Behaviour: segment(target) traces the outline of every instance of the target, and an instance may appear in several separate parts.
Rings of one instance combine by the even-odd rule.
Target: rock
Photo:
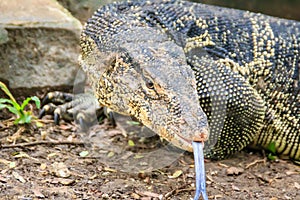
[[[78,19],[83,23],[85,23],[99,7],[113,2],[119,1],[121,0],[100,0],[102,1],[96,0],[58,0],[59,4],[60,3],[66,8]]]
[[[0,27],[0,45],[5,43],[8,42],[8,33],[5,29]]]
[[[72,87],[78,70],[79,39],[82,28],[81,23],[76,19],[56,1],[52,0],[0,0],[0,11],[1,15],[0,22],[0,80],[8,84],[13,91],[21,88],[21,91],[28,91],[28,93],[33,93],[39,88],[49,87],[52,88],[59,88],[63,86]]]

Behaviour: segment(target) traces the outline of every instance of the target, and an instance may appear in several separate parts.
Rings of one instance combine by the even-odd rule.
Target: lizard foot
[[[115,124],[112,113],[107,111],[106,109],[100,106],[96,98],[91,94],[85,93],[73,95],[73,94],[56,91],[55,92],[51,92],[47,94],[44,98],[42,102],[42,108],[39,114],[39,118],[41,118],[45,115],[49,114],[53,115],[55,124],[58,125],[61,118],[69,121],[76,120],[74,121],[80,125],[81,130],[86,131],[89,127],[97,122],[99,117],[107,116],[111,121],[113,125]]]

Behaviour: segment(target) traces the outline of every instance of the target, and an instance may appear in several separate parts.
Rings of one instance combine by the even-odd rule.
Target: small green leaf
[[[0,81],[0,87],[9,98],[14,102],[16,102],[16,101],[13,96],[10,92],[9,90],[4,83]]]
[[[132,140],[128,140],[128,144],[130,147],[134,147],[135,145],[135,144]]]
[[[41,103],[39,98],[35,96],[33,96],[32,95],[31,100],[34,101],[37,108],[40,109],[40,107]]]
[[[27,114],[23,114],[25,115],[22,115],[17,119],[14,121],[14,124],[23,124],[30,123],[31,122],[32,116]]]
[[[40,106],[40,101],[38,97],[34,96],[33,97],[29,97],[24,100],[22,104],[20,109],[23,110],[24,110],[26,106],[27,106],[30,101],[34,101],[36,105],[36,106],[39,110]]]
[[[29,102],[31,99],[31,97],[27,97],[23,102],[22,101],[21,108],[19,109],[24,110],[26,106]]]
[[[12,104],[12,101],[9,99],[0,98],[0,104],[4,103],[8,103]]]
[[[86,157],[89,153],[89,151],[83,151],[78,154],[82,157]]]
[[[20,107],[19,104],[18,104],[15,102],[9,99],[5,99],[1,98],[0,100],[0,104],[4,103],[8,103],[15,107],[17,109]]]
[[[267,157],[268,157],[269,160],[273,160],[273,161],[277,159],[277,156],[276,156],[271,153],[269,153]]]
[[[136,126],[140,125],[140,122],[136,121],[126,121],[127,124]]]
[[[273,153],[274,155],[276,152],[276,147],[275,142],[270,142],[267,147],[267,150]]]
[[[19,110],[16,110],[18,109],[12,106],[7,106],[6,108],[12,113],[18,116],[20,115],[20,114]]]

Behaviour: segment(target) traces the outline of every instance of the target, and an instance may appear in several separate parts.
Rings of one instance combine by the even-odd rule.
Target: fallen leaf
[[[40,161],[36,158],[32,157],[27,154],[23,152],[19,152],[15,154],[14,157],[17,158],[28,158],[33,160],[37,162],[38,162]]]
[[[294,185],[296,189],[300,190],[300,184],[296,182],[294,182]]]
[[[10,165],[11,161],[4,159],[0,159],[0,163],[2,163],[6,165]]]
[[[26,181],[23,177],[16,172],[12,172],[12,175],[18,180],[22,183],[25,183]]]
[[[44,125],[45,124],[39,121],[35,121],[36,126],[39,128],[43,127]]]
[[[41,198],[45,198],[45,197],[38,188],[34,188],[36,189],[32,189],[32,191],[36,197]]]
[[[47,166],[47,164],[45,163],[41,163],[40,168],[41,170],[45,170]]]
[[[286,171],[286,174],[289,175],[300,174],[298,172],[294,171]]]
[[[9,168],[11,168],[11,169],[16,167],[16,163],[14,162],[10,162],[9,164]]]
[[[162,195],[155,193],[147,191],[136,191],[137,194],[144,196],[156,198],[162,198]]]
[[[139,159],[144,157],[144,156],[140,154],[136,154],[134,157],[134,159]]]
[[[278,198],[274,197],[272,197],[268,200],[278,200]]]
[[[97,178],[99,176],[96,174],[93,175],[88,178],[91,179],[91,180]]]
[[[109,158],[114,156],[115,154],[115,153],[111,151],[111,153],[110,151],[107,155],[108,158],[109,156]]]
[[[239,175],[243,173],[244,171],[244,169],[239,167],[229,167],[226,171],[227,175]]]
[[[104,167],[104,170],[110,172],[117,172],[117,170],[107,167]]]
[[[75,180],[73,179],[71,179],[59,178],[58,182],[64,185],[69,185],[75,182]]]
[[[140,196],[137,194],[136,193],[132,193],[131,196],[132,198],[136,199],[140,199]]]
[[[47,155],[47,157],[48,159],[57,155],[57,153],[51,153]]]
[[[240,191],[240,190],[237,186],[233,185],[232,184],[232,189],[236,191]]]
[[[78,154],[82,157],[86,157],[89,153],[89,151],[82,151]]]
[[[66,178],[70,176],[71,174],[67,167],[64,163],[60,162],[55,162],[51,165],[52,167],[52,171],[57,177]]]
[[[20,152],[14,155],[15,158],[21,158],[26,157],[24,158],[29,158],[31,157],[27,154],[23,152]]]
[[[128,140],[128,144],[130,147],[134,147],[135,145],[135,144],[132,140]]]
[[[60,129],[65,130],[69,130],[73,127],[70,125],[61,124],[59,127]]]
[[[174,172],[172,176],[169,176],[167,177],[172,179],[173,178],[177,178],[184,172],[182,170],[178,170]]]

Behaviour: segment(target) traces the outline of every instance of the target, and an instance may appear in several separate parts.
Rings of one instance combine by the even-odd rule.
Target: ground
[[[0,114],[0,199],[18,200],[41,199],[147,199],[192,199],[195,191],[195,177],[192,153],[183,152],[161,141],[157,137],[144,134],[148,130],[143,130],[143,135],[135,133],[143,129],[133,123],[121,123],[116,127],[111,126],[105,119],[103,124],[94,126],[89,133],[80,132],[77,125],[72,122],[61,121],[59,126],[54,125],[52,117],[47,115],[39,123],[44,125],[38,128],[35,123],[25,126],[13,125],[12,115],[1,109]],[[226,160],[216,161],[206,160],[207,190],[209,199],[264,199],[268,200],[295,199],[300,199],[300,167],[288,160],[268,160],[262,151],[253,152],[248,150],[236,154]],[[82,8],[78,14],[83,23],[93,10],[89,8],[85,13]],[[70,0],[62,0],[62,2],[77,2]],[[34,110],[35,114],[39,111]]]
[[[13,125],[11,115],[5,111],[0,113],[0,139],[1,143],[0,160],[0,199],[121,199],[192,199],[195,190],[193,157],[192,153],[182,152],[155,137],[147,137],[143,136],[143,140],[132,131],[128,132],[128,127],[135,127],[134,123],[126,123],[124,132],[124,123],[116,127],[111,126],[106,119],[102,124],[93,126],[89,133],[82,133],[74,123],[62,121],[59,126],[55,126],[51,117],[46,115],[40,122],[44,125],[38,129],[35,124],[25,126]],[[271,161],[258,151],[254,153],[248,150],[239,153],[226,160],[206,162],[207,188],[209,199],[265,199],[269,200],[284,199],[300,199],[300,167],[290,161],[282,160]],[[141,130],[139,126],[136,130]]]

